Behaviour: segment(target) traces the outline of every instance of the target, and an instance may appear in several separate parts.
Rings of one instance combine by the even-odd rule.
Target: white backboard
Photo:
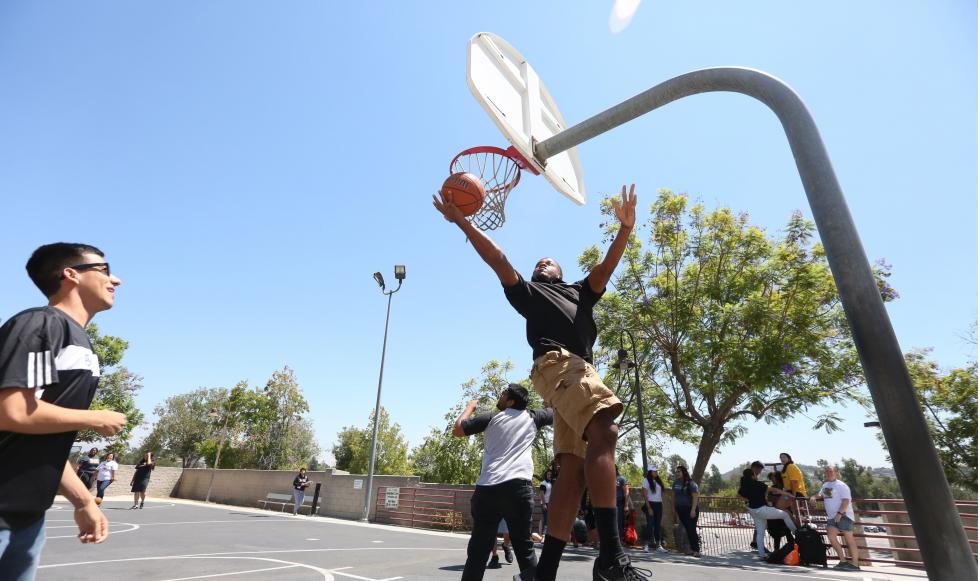
[[[549,182],[556,190],[580,205],[584,204],[586,195],[584,180],[577,152],[574,148],[553,156],[542,163],[533,156],[534,144],[545,140],[565,129],[565,122],[546,88],[526,59],[502,38],[491,33],[478,33],[471,38],[468,48],[467,71],[468,86],[475,97],[507,139]]]

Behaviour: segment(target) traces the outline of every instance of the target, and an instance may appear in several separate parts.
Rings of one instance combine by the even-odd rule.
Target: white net
[[[450,169],[450,173],[469,172],[482,178],[485,190],[484,203],[478,211],[467,219],[476,227],[484,231],[493,230],[502,226],[505,221],[505,203],[510,192],[520,179],[520,168],[516,161],[497,148],[475,148],[462,153],[453,160]]]

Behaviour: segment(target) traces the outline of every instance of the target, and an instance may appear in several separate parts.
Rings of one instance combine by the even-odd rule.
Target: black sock
[[[557,571],[563,551],[566,545],[566,541],[554,537],[549,534],[545,538],[541,554],[536,567],[536,578],[540,581],[553,581],[556,579]]]
[[[600,552],[598,559],[600,567],[607,567],[614,563],[617,557],[624,552],[620,542],[618,531],[617,512],[617,508],[594,508],[596,527],[599,536]]]

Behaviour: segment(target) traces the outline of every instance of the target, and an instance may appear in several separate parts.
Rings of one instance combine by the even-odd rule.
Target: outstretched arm
[[[509,262],[501,249],[485,234],[467,221],[459,209],[452,203],[451,196],[447,199],[445,195],[440,194],[440,196],[433,195],[433,205],[443,216],[446,220],[455,224],[463,231],[479,255],[491,267],[504,287],[516,285],[519,279],[516,272]]]
[[[602,292],[610,279],[624,252],[635,222],[635,215],[636,197],[634,192],[636,184],[631,184],[628,195],[625,184],[622,189],[622,196],[620,200],[612,199],[612,203],[615,215],[620,222],[621,226],[604,259],[592,270],[588,276],[589,285],[593,292],[598,293]]]

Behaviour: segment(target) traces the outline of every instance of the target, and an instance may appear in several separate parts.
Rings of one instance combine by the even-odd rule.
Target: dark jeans
[[[647,510],[645,502],[643,506],[643,510],[646,516],[646,535],[645,535],[647,546],[651,545],[655,547],[662,545],[662,530],[661,532],[663,513],[663,506],[662,502],[651,502],[649,503],[653,510],[652,516]]]
[[[700,552],[700,547],[699,538],[697,532],[697,520],[700,512],[695,511],[695,516],[691,519],[690,512],[690,506],[675,507],[675,509],[681,524],[685,528],[692,551],[696,552]]]
[[[105,491],[112,482],[111,480],[101,480],[97,482],[97,498],[104,498]]]
[[[625,540],[625,502],[619,503],[621,502],[617,501],[617,520],[618,532],[620,540],[623,541]]]
[[[93,473],[82,472],[78,474],[79,478],[88,491],[92,486],[93,477],[96,475]]]
[[[473,520],[473,527],[467,550],[467,558],[462,577],[463,581],[482,581],[491,548],[495,543],[499,522],[502,518],[506,521],[510,535],[512,547],[521,571],[537,563],[530,535],[534,495],[530,481],[522,480],[513,480],[492,486],[476,486],[471,499],[471,512]]]

